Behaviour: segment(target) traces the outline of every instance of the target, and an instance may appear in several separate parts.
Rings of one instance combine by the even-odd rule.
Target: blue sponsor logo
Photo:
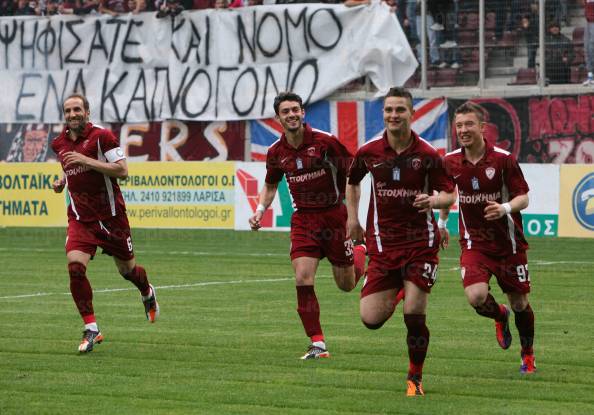
[[[572,196],[573,212],[576,219],[583,227],[591,231],[594,231],[594,173],[589,173],[579,182],[574,191]]]

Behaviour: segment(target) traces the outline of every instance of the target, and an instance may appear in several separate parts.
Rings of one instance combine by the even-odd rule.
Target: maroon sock
[[[519,333],[522,351],[523,354],[533,354],[534,325],[534,313],[529,303],[524,310],[520,312],[515,312],[515,323]]]
[[[68,268],[70,279],[70,289],[73,299],[78,310],[85,323],[93,322],[95,321],[92,301],[93,299],[93,294],[91,286],[86,274],[86,267],[82,263],[76,262],[68,263]]]
[[[356,285],[365,272],[366,254],[366,249],[364,245],[358,245],[354,247],[354,261],[355,281]]]
[[[493,319],[499,322],[503,321],[505,318],[505,313],[502,309],[501,305],[497,303],[493,296],[489,293],[485,301],[482,305],[474,307],[477,314]]]
[[[314,341],[323,340],[323,335],[320,323],[320,313],[319,304],[314,289],[314,285],[309,286],[296,286],[298,305],[297,309],[307,336],[311,338]]]
[[[148,296],[150,293],[150,288],[145,269],[141,265],[136,265],[129,273],[124,276],[125,279],[133,283],[139,290],[143,296]]]
[[[404,321],[407,328],[407,342],[409,357],[409,370],[408,374],[409,378],[414,376],[421,380],[422,377],[422,371],[424,362],[427,352],[429,343],[430,335],[429,329],[426,325],[426,316],[423,314],[404,314]]]

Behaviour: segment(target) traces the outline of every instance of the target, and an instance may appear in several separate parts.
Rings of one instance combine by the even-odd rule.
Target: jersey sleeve
[[[333,165],[337,167],[339,174],[346,178],[348,170],[352,163],[353,157],[347,149],[336,137],[332,136],[328,141],[328,156],[330,161]]]
[[[353,159],[350,167],[348,173],[348,184],[353,185],[358,185],[366,174],[368,173],[367,165],[366,165],[364,157],[360,149],[355,155]]]
[[[504,180],[507,187],[509,191],[511,198],[513,198],[519,195],[527,194],[529,191],[529,187],[524,177],[521,169],[516,159],[511,155],[505,160],[506,164],[504,172]]]
[[[431,162],[432,166],[429,170],[429,176],[430,186],[432,190],[443,191],[449,193],[453,192],[455,188],[454,182],[452,176],[448,172],[446,168],[446,163],[445,159],[441,157],[437,154],[433,154]]]
[[[266,161],[266,173],[265,182],[269,184],[275,184],[281,181],[284,173],[280,167],[280,160],[278,154],[272,146],[267,152]]]
[[[119,141],[116,137],[111,131],[107,130],[103,130],[99,137],[99,141],[101,149],[104,154],[107,161],[113,163],[126,158],[124,153],[119,145]]]

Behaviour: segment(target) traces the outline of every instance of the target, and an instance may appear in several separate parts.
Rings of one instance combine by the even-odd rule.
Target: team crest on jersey
[[[399,167],[394,167],[393,170],[393,180],[396,181],[400,181],[400,171]]]
[[[473,190],[478,190],[480,189],[479,182],[478,178],[474,177],[472,177],[471,181]]]
[[[421,160],[418,158],[414,158],[416,159],[413,159],[411,164],[413,169],[415,170],[419,170],[420,169],[422,164],[421,165]]]
[[[488,179],[492,180],[495,174],[495,169],[492,167],[488,167],[487,169],[486,167],[485,173]]]

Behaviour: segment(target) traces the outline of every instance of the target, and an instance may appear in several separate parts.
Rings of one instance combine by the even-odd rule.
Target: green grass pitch
[[[358,292],[342,293],[334,284],[327,261],[322,261],[315,286],[321,306],[321,319],[332,358],[319,361],[299,361],[308,344],[297,314],[293,275],[288,256],[288,235],[284,233],[172,230],[133,230],[138,263],[143,264],[157,289],[162,312],[159,322],[151,325],[145,319],[138,292],[118,275],[112,260],[102,254],[89,264],[88,275],[95,291],[94,303],[98,322],[106,340],[87,356],[76,353],[83,326],[69,294],[63,229],[0,229],[0,414],[46,414],[93,413],[120,414],[154,413],[175,414],[374,414],[378,413],[453,414],[594,414],[594,257],[594,239],[530,239],[529,266],[533,287],[531,301],[536,317],[535,351],[538,374],[521,376],[517,331],[511,348],[505,352],[497,347],[492,321],[477,316],[464,298],[459,275],[457,242],[442,254],[438,282],[431,295],[428,314],[431,342],[424,375],[425,398],[405,398],[407,359],[401,307],[381,330],[367,331],[358,318]],[[493,291],[498,301],[504,298],[495,283]]]

